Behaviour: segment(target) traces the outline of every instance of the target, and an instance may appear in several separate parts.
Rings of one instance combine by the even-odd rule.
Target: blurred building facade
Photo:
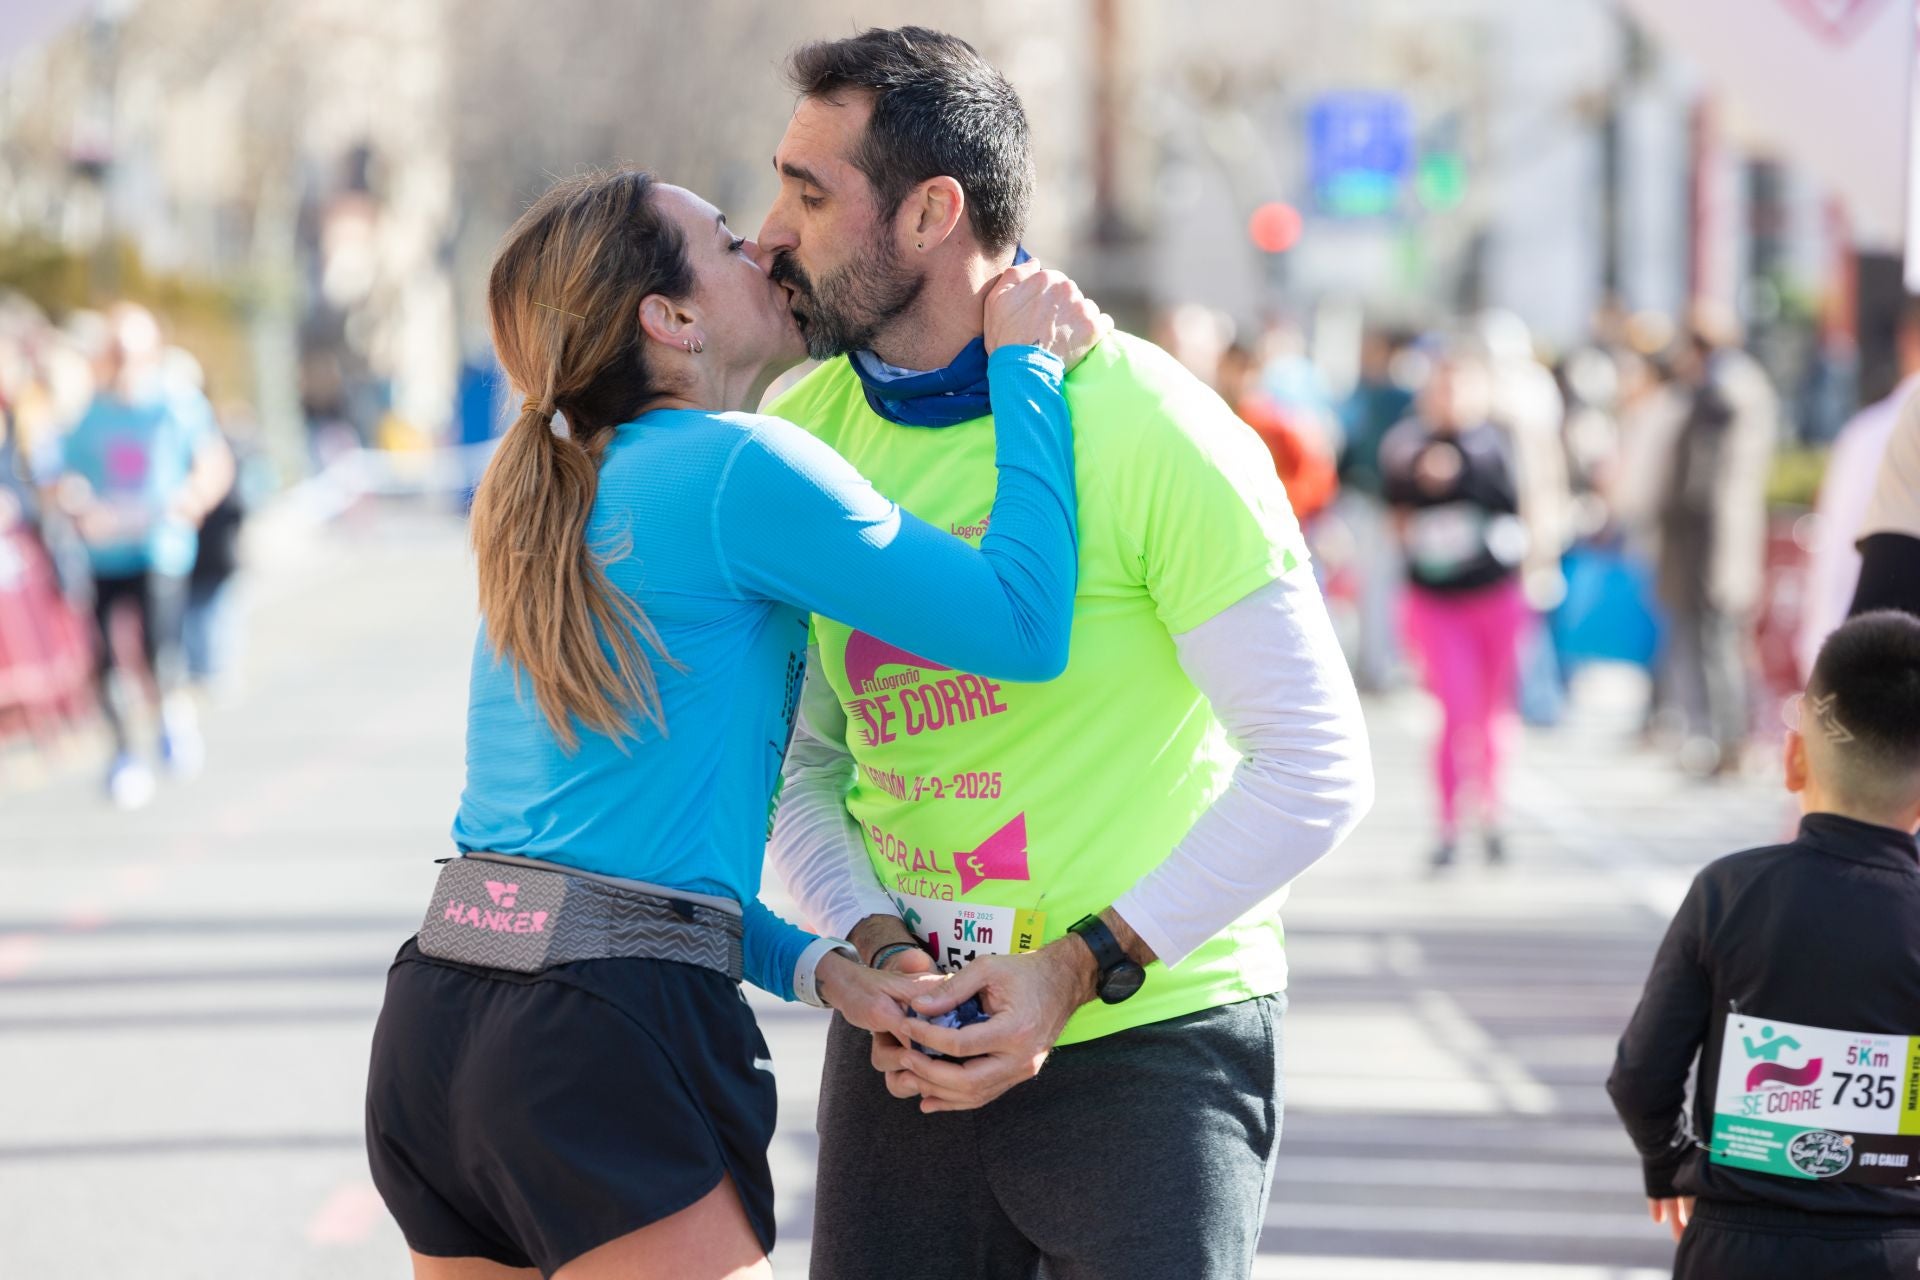
[[[122,238],[163,268],[235,281],[246,310],[258,413],[275,438],[291,443],[314,420],[335,420],[368,437],[388,418],[436,432],[448,419],[459,362],[484,349],[484,271],[501,232],[551,178],[601,163],[638,162],[709,196],[748,229],[774,193],[768,158],[790,106],[780,59],[798,41],[909,21],[957,28],[1008,73],[1025,98],[1036,134],[1041,191],[1027,242],[1041,257],[1064,263],[1128,323],[1171,301],[1200,301],[1251,325],[1275,310],[1421,321],[1491,305],[1518,312],[1548,344],[1579,342],[1603,300],[1674,313],[1704,287],[1765,315],[1787,295],[1819,292],[1836,235],[1818,191],[1789,172],[1759,168],[1701,131],[1700,88],[1677,60],[1647,43],[1610,0],[1352,0],[1338,5],[1139,0],[983,0],[961,12],[929,0],[821,0],[805,5],[583,0],[531,9],[499,0],[103,0],[86,20],[0,69],[0,237],[35,234],[81,250]],[[1248,237],[1248,211],[1270,201],[1300,212],[1297,242],[1283,254],[1262,253]]]
[[[32,235],[84,254],[126,240],[151,268],[235,282],[248,314],[260,415],[278,439],[295,439],[300,421],[336,420],[369,437],[388,416],[432,431],[446,422],[460,360],[485,347],[484,276],[497,238],[552,178],[596,165],[635,162],[710,196],[749,229],[772,198],[769,158],[792,101],[779,73],[782,53],[805,38],[949,15],[927,2],[688,6],[587,0],[530,13],[524,6],[439,0],[311,0],[263,7],[248,0],[148,0],[98,5],[88,19],[0,69],[0,237]],[[1025,6],[1001,0],[974,7],[967,32],[1021,84],[1040,127],[1043,173],[1068,171],[1088,109],[1078,101],[1072,27],[1029,28]],[[1037,213],[1032,240],[1066,244],[1071,202],[1048,200]],[[1085,184],[1071,171],[1049,189],[1070,192]]]
[[[1807,293],[1822,288],[1836,247],[1821,191],[1793,171],[1777,170],[1757,212],[1749,160],[1720,133],[1700,132],[1701,83],[1678,58],[1650,43],[1612,0],[1362,0],[1342,5],[1142,7],[1143,47],[1154,51],[1151,114],[1160,125],[1153,280],[1157,293],[1191,295],[1246,321],[1268,308],[1331,298],[1361,304],[1374,314],[1421,321],[1491,306],[1514,311],[1545,341],[1561,348],[1584,339],[1602,302],[1678,315],[1697,290],[1767,315],[1780,298],[1751,299],[1756,225],[1767,240],[1765,266]],[[1315,124],[1353,108],[1355,97],[1370,98],[1389,118],[1352,124],[1403,135],[1387,143],[1375,199],[1345,199],[1328,185],[1331,145]],[[1270,263],[1247,238],[1247,211],[1264,201],[1285,201],[1304,215],[1297,245]],[[1706,202],[1696,205],[1695,159],[1709,171]]]

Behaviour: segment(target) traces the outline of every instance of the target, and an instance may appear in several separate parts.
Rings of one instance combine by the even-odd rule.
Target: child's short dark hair
[[[1847,799],[1874,806],[1910,804],[1920,790],[1920,619],[1897,611],[1878,611],[1854,617],[1833,633],[1821,648],[1808,685],[1801,718],[1803,736],[1822,739],[1830,748],[1836,776],[1822,780]]]

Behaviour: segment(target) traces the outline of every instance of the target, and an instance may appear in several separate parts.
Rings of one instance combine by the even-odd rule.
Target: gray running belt
[[[448,860],[443,866],[416,942],[424,956],[529,974],[572,961],[621,957],[665,960],[708,967],[739,983],[743,976],[743,919],[739,905],[728,900],[563,868],[537,860],[490,854],[475,854]]]

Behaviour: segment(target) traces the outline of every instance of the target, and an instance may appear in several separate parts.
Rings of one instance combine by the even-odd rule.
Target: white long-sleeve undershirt
[[[1111,905],[1167,965],[1174,966],[1227,926],[1265,906],[1300,873],[1338,846],[1372,804],[1373,778],[1360,702],[1312,576],[1300,571],[1274,580],[1198,626],[1173,637],[1182,669],[1209,703],[1241,758],[1229,785],[1167,857]],[[894,913],[894,903],[874,875],[857,826],[844,805],[856,768],[845,744],[846,719],[812,651],[768,851],[771,860],[817,928],[842,937],[867,916]]]
[[[844,709],[821,671],[821,656],[816,642],[808,647],[806,672],[783,772],[783,781],[768,845],[768,858],[801,906],[803,917],[822,933],[845,938],[860,921],[872,915],[897,914],[894,902],[876,878],[857,825],[845,806],[857,766],[846,746],[847,723]]]

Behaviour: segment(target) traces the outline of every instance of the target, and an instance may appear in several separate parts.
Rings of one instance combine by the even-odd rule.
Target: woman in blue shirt
[[[1058,274],[1017,266],[985,291],[986,386],[996,422],[999,484],[988,533],[978,551],[890,504],[831,449],[787,422],[740,412],[769,366],[802,355],[785,290],[771,281],[763,255],[699,197],[631,171],[568,180],[548,192],[509,233],[491,271],[489,307],[500,362],[526,401],[479,487],[472,515],[482,618],[470,689],[467,783],[452,833],[464,856],[446,868],[421,934],[399,952],[375,1038],[367,1108],[374,1179],[406,1235],[422,1280],[519,1274],[707,1276],[762,1274],[774,1234],[767,1150],[775,1096],[766,1047],[737,988],[741,976],[781,996],[833,1007],[861,1028],[905,1033],[903,1005],[926,979],[879,972],[775,915],[757,900],[768,809],[802,686],[810,611],[830,615],[935,662],[1010,680],[1048,680],[1065,666],[1076,567],[1073,441],[1059,382],[1111,324]]]

